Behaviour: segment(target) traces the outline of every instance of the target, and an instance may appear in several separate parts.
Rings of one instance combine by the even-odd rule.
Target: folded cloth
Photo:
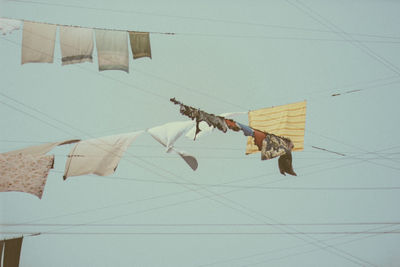
[[[93,42],[93,30],[88,28],[84,28],[68,26],[60,26],[60,42],[62,57],[62,65],[86,62],[92,62]]]
[[[152,58],[151,54],[151,50],[149,34],[148,32],[129,32],[130,43],[133,56],[134,60],[135,59],[143,57],[147,57]]]
[[[4,259],[3,266],[6,267],[18,267],[19,265],[21,249],[22,245],[23,237],[19,237],[21,238],[17,238],[5,240]]]
[[[57,146],[69,144],[78,142],[81,140],[77,139],[69,139],[71,140],[66,140],[58,142],[48,143],[43,144],[35,146],[33,146],[17,150],[11,151],[4,153],[6,155],[12,155],[21,153],[25,155],[27,154],[36,155],[40,155],[45,154]]]
[[[96,44],[98,59],[99,71],[108,70],[121,70],[129,73],[129,53],[128,48],[127,33],[124,31],[119,31],[107,30],[95,29],[96,40]]]
[[[74,146],[68,156],[65,167],[64,180],[69,177],[89,174],[93,174],[101,176],[107,176],[114,173],[123,154],[131,144],[143,131],[129,133],[109,136],[81,141]]]
[[[14,191],[23,192],[35,195],[40,199],[41,199],[49,171],[53,167],[54,159],[54,155],[36,155],[19,153],[17,154],[0,154],[0,192],[5,192]]]
[[[57,26],[55,25],[25,21],[23,26],[22,49],[22,55],[21,64],[30,63],[53,63],[53,59],[55,43],[56,33]]]
[[[18,20],[2,18],[0,18],[0,31],[1,31],[3,35],[10,34],[12,31],[20,29],[22,22]]]

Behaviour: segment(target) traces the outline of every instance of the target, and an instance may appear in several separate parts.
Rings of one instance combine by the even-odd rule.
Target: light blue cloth
[[[246,125],[236,122],[236,124],[240,127],[243,132],[245,136],[254,136],[254,133],[253,129]]]

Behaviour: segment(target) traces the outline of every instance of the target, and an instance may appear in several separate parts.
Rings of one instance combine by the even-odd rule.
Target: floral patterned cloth
[[[0,154],[0,192],[15,191],[29,193],[35,195],[40,199],[41,199],[49,171],[53,167],[54,159],[54,155],[33,155],[18,153],[20,154]]]

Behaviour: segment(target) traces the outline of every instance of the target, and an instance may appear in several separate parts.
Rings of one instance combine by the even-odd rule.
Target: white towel
[[[93,31],[92,29],[76,27],[68,26],[60,26],[60,44],[62,56],[62,65],[72,64],[86,62],[92,62],[93,42]]]
[[[21,64],[30,63],[53,63],[53,59],[55,43],[56,33],[57,26],[48,24],[31,22],[25,21],[23,27],[22,50],[22,57]]]
[[[4,153],[6,155],[13,155],[21,153],[25,155],[40,155],[45,154],[57,146],[69,144],[78,142],[81,140],[77,139],[73,139],[69,140],[65,140],[60,142],[48,143],[43,144],[35,146],[32,146],[25,148]]]
[[[108,70],[121,70],[129,73],[129,54],[128,47],[127,32],[122,31],[102,30],[95,30],[97,54],[98,56],[99,71]]]
[[[65,168],[64,176],[64,180],[69,177],[90,174],[95,174],[101,176],[106,176],[114,173],[122,156],[125,151],[131,144],[143,131],[129,133],[109,136],[81,141],[74,146],[68,156]]]
[[[1,31],[3,35],[10,34],[12,31],[20,29],[22,22],[18,20],[2,18],[0,18],[0,31]]]

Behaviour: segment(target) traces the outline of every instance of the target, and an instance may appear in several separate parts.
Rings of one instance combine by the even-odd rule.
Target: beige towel
[[[53,63],[54,48],[55,44],[56,32],[57,26],[48,24],[31,22],[26,21],[23,26],[22,49],[22,57],[21,64],[30,63]]]
[[[69,177],[90,174],[94,174],[102,176],[111,175],[115,171],[122,156],[125,151],[130,145],[143,131],[117,135],[116,135],[93,139],[85,140],[78,143],[74,146],[68,156],[65,168],[64,176],[64,180]]]
[[[130,43],[133,56],[134,60],[135,59],[143,57],[147,57],[152,58],[151,54],[151,50],[149,34],[148,32],[129,32]]]
[[[108,70],[121,70],[129,73],[129,56],[127,36],[127,32],[122,31],[102,30],[95,30],[97,54],[98,56],[99,71]]]
[[[93,31],[92,29],[76,27],[66,26],[60,26],[60,44],[62,56],[62,65],[72,64],[86,62],[92,62],[93,42]]]
[[[295,103],[252,111],[248,112],[249,122],[249,126],[253,128],[280,136],[290,138],[294,145],[293,151],[300,151],[304,149],[304,137],[306,113],[306,101]],[[255,153],[259,151],[258,147],[254,143],[254,137],[249,137],[247,141],[246,154]]]
[[[40,199],[41,199],[49,171],[53,167],[54,159],[54,155],[35,155],[18,153],[20,154],[14,154],[8,155],[4,154],[0,154],[0,192],[16,191],[23,192],[35,195]]]

